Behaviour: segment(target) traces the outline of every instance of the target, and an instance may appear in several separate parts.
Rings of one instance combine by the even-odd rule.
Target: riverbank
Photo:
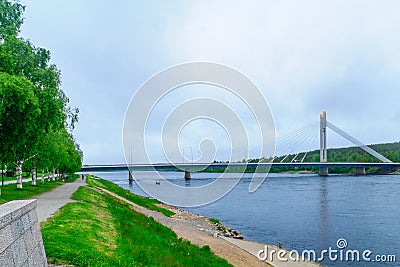
[[[82,186],[71,196],[75,201],[64,206],[52,217],[41,225],[44,245],[49,263],[59,265],[96,266],[230,266],[227,261],[214,255],[208,246],[199,247],[179,237],[170,229],[157,222],[153,217],[145,215],[136,211],[134,206],[137,202],[147,207],[137,206],[149,212],[169,218],[173,213],[155,205],[157,201],[134,195],[107,181],[88,177],[86,186]]]
[[[400,176],[392,175],[376,175],[358,176],[334,175],[326,177],[320,177],[316,175],[286,174],[270,174],[257,191],[253,193],[248,193],[248,189],[252,175],[245,174],[232,191],[221,199],[210,204],[195,208],[183,208],[189,212],[219,219],[222,224],[228,225],[240,231],[246,239],[258,242],[276,245],[280,243],[286,248],[299,251],[313,250],[318,253],[330,247],[335,248],[338,238],[345,238],[350,244],[350,248],[370,249],[377,253],[392,253],[397,250],[396,243],[396,236],[392,234],[394,230],[399,230],[398,222],[400,218],[397,211],[399,205],[400,183]],[[173,172],[163,172],[162,176],[168,181],[181,186],[196,187],[211,183],[218,178],[220,174],[193,173],[191,181],[185,181],[180,173]],[[139,195],[147,196],[136,183],[128,184],[128,172],[100,172],[95,174]],[[323,263],[330,266],[342,266],[343,262],[332,261],[325,259]],[[152,179],[152,174],[144,173],[141,179]],[[362,266],[366,264],[354,262],[354,266]],[[158,189],[162,190],[163,182]]]
[[[217,255],[228,260],[233,266],[265,266],[288,267],[317,267],[325,266],[318,263],[306,260],[294,261],[287,257],[289,261],[279,261],[274,254],[273,259],[267,257],[263,262],[258,258],[260,250],[264,250],[266,246],[271,250],[280,251],[284,251],[287,256],[291,252],[284,248],[269,244],[265,244],[248,240],[243,240],[240,233],[235,229],[217,222],[214,218],[209,218],[180,209],[163,203],[158,205],[175,213],[174,218],[180,222],[161,222],[165,225],[174,230],[181,237],[189,240],[193,243],[201,246],[206,245],[210,246],[211,250]],[[232,236],[231,232],[239,233],[239,239],[237,234]],[[231,257],[238,257],[230,262],[229,260]],[[262,252],[261,254],[262,258],[265,256]]]
[[[264,248],[263,244],[244,240],[241,244],[229,242],[232,238],[222,238],[226,227],[219,224],[203,216],[194,214],[175,207],[160,203],[154,200],[135,195],[106,180],[89,178],[87,187],[81,187],[73,197],[77,202],[68,204],[53,218],[42,225],[43,238],[50,263],[63,264],[88,265],[96,266],[99,258],[103,262],[123,266],[130,260],[138,264],[171,266],[191,262],[190,266],[223,266],[229,264],[236,266],[269,266],[266,262],[260,261],[255,255],[257,251]],[[316,264],[309,265],[305,263],[291,264],[274,261],[272,266],[319,266]],[[158,252],[169,258],[169,262],[159,259]],[[254,253],[243,247],[243,244],[256,250]],[[101,232],[95,225],[100,223]],[[169,236],[167,241],[163,239],[165,235]],[[138,223],[137,217],[141,218]]]

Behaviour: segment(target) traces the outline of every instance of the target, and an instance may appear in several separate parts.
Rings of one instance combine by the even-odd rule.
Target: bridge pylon
[[[327,118],[326,110],[324,110],[320,115],[320,162],[325,164],[328,160],[327,155],[327,121],[326,116]],[[319,175],[322,176],[327,176],[328,174],[328,167],[320,167],[319,171]]]

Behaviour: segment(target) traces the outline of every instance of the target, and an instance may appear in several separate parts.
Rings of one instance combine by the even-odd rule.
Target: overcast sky
[[[62,88],[71,100],[70,105],[80,108],[80,121],[75,132],[76,138],[83,148],[85,164],[123,163],[122,138],[122,127],[125,112],[132,96],[144,81],[156,73],[170,66],[189,61],[211,61],[228,65],[247,75],[262,91],[269,103],[275,120],[277,136],[284,135],[319,119],[319,113],[325,108],[328,112],[328,119],[366,144],[399,141],[400,137],[400,0],[373,1],[168,1],[36,0],[22,2],[27,6],[21,36],[31,40],[35,45],[51,50],[52,60],[62,71]],[[348,145],[343,141],[331,137],[327,142],[332,146]],[[220,154],[218,159],[223,159],[224,155]]]

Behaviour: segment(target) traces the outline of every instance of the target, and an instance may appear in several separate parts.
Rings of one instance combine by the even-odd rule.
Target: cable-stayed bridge
[[[99,165],[84,165],[81,170],[85,172],[102,171],[132,170],[139,171],[168,171],[185,170],[185,178],[190,180],[190,171],[194,171],[210,169],[222,170],[229,169],[236,170],[254,169],[262,172],[264,170],[268,171],[271,168],[287,168],[291,169],[300,168],[319,168],[319,175],[324,176],[329,175],[329,167],[355,168],[355,175],[366,175],[366,168],[379,168],[381,174],[388,174],[400,169],[400,163],[394,163],[379,153],[361,142],[332,123],[328,121],[326,111],[324,111],[320,114],[319,131],[319,139],[320,149],[319,162],[306,162],[303,160],[307,157],[307,152],[291,153],[295,156],[288,160],[289,153],[284,157],[278,161],[275,159],[268,162],[240,163],[179,163],[139,164]],[[379,162],[328,162],[327,133],[327,127],[344,138],[363,150]],[[316,136],[312,131],[307,131],[303,130],[289,135],[289,139],[299,139],[296,137],[303,136],[307,140],[313,142]],[[289,143],[288,140],[284,140],[284,143]],[[302,153],[303,155],[299,156]]]

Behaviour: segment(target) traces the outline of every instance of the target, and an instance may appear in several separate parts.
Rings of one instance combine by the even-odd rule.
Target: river
[[[322,263],[329,266],[399,266],[399,263],[365,262],[362,258],[362,253],[368,249],[373,253],[367,257],[374,260],[376,256],[396,255],[396,262],[400,262],[400,175],[374,175],[362,176],[332,175],[325,177],[309,174],[270,174],[258,190],[252,194],[248,192],[250,174],[246,174],[231,192],[216,202],[198,208],[185,208],[186,210],[209,217],[217,218],[223,223],[239,230],[248,239],[264,243],[275,244],[282,243],[285,248],[301,252],[305,250],[315,250],[318,259],[322,250],[335,249],[340,251],[337,246],[337,239],[345,239],[348,247],[341,249],[345,253],[349,250],[359,250],[361,262],[340,260],[332,260],[325,254]],[[190,183],[183,180],[183,173],[175,172],[164,172],[163,176],[170,181],[185,186],[197,186],[206,184],[218,178],[219,173],[193,173]],[[128,185],[128,171],[124,172],[110,172],[94,173],[98,176],[113,182],[137,194],[146,195],[136,184]]]

